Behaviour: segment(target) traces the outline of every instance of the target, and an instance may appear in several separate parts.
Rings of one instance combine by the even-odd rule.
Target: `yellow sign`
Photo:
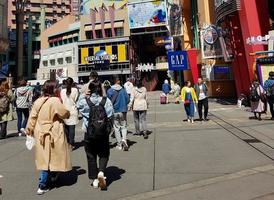
[[[262,65],[261,67],[261,71],[262,83],[264,83],[267,79],[268,81],[269,76],[269,72],[274,71],[274,65]]]

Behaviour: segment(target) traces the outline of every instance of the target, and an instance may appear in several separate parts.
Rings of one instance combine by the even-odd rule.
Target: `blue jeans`
[[[195,112],[194,106],[194,102],[192,101],[190,101],[190,104],[185,105],[185,109],[188,119],[190,117],[194,117],[194,110]]]
[[[19,133],[20,131],[21,128],[26,128],[27,123],[29,116],[29,108],[18,108],[16,109],[17,115],[17,128]],[[23,114],[24,116],[24,122],[23,119]],[[22,122],[23,120],[23,124]]]
[[[50,173],[49,171],[41,170],[40,173],[39,184],[39,188],[42,189],[46,188],[48,186],[48,182]]]

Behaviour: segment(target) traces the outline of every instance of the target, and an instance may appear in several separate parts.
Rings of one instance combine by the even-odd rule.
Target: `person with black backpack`
[[[271,120],[274,120],[274,104],[273,106],[274,102],[274,72],[272,71],[270,72],[269,73],[269,79],[265,81],[264,86],[265,92],[266,90],[268,104],[269,104],[271,115]]]
[[[90,91],[90,98],[83,94],[80,97],[77,103],[78,108],[83,117],[83,128],[85,132],[84,140],[85,146],[85,150],[87,158],[88,166],[88,176],[91,181],[91,185],[95,188],[100,187],[101,191],[106,189],[106,183],[104,171],[105,171],[109,158],[110,153],[109,138],[109,134],[112,128],[111,119],[113,115],[114,111],[113,106],[111,102],[107,97],[103,97],[101,83],[97,82],[91,82],[88,88]],[[97,165],[97,155],[99,158],[99,168]]]
[[[262,120],[261,118],[261,114],[265,112],[265,101],[264,103],[265,96],[265,92],[261,85],[257,82],[259,81],[254,80],[250,88],[250,94],[251,108],[251,112],[255,113],[254,114],[255,119]],[[257,115],[258,113],[258,117]]]

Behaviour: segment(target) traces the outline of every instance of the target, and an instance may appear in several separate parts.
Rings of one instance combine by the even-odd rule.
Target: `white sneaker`
[[[97,179],[95,179],[92,183],[94,189],[98,189],[99,185],[99,180]]]
[[[122,146],[121,145],[117,145],[116,148],[118,150],[122,150]]]
[[[20,133],[19,131],[18,136],[21,137],[22,135],[21,131]]]
[[[190,119],[187,119],[187,122],[190,123]]]
[[[191,123],[194,124],[194,120],[192,119],[191,118]]]
[[[122,142],[122,148],[124,151],[128,151],[128,147],[129,148],[126,140],[123,139]]]
[[[42,189],[38,188],[37,193],[37,195],[42,195],[49,191],[49,189]]]
[[[105,177],[103,172],[99,172],[98,174],[99,186],[101,190],[105,190],[107,186],[105,178],[106,180],[106,177]]]

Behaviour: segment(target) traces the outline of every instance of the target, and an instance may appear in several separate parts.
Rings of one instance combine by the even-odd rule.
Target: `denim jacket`
[[[82,128],[85,132],[87,129],[88,125],[88,121],[89,117],[90,109],[89,105],[87,104],[86,97],[85,95],[81,95],[77,103],[77,108],[78,108],[80,113],[82,114],[83,118],[83,123]],[[112,103],[111,102],[107,97],[107,100],[104,107],[108,118],[110,118],[112,117],[114,112]],[[94,93],[93,93],[90,98],[91,102],[95,104],[96,105],[100,105],[98,104],[102,101],[102,97]]]

